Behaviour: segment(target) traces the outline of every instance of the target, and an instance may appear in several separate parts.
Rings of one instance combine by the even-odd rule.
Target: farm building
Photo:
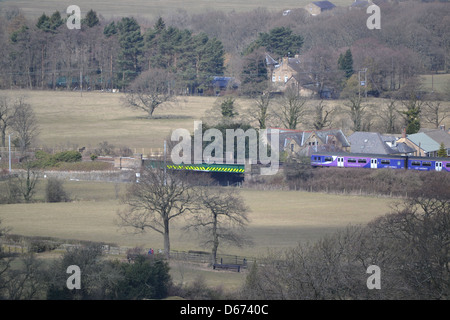
[[[309,13],[314,16],[317,15],[318,15],[325,11],[334,9],[336,6],[332,3],[329,1],[314,1],[316,2],[309,3],[305,8],[308,12]]]

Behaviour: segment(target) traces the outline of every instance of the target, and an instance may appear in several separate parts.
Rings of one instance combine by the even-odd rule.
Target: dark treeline
[[[100,89],[125,88],[141,73],[152,68],[166,70],[171,76],[175,85],[186,94],[197,93],[209,85],[212,76],[227,75],[235,77],[239,80],[249,62],[247,52],[273,30],[284,31],[297,37],[297,45],[283,55],[301,54],[304,71],[314,74],[322,84],[343,88],[342,81],[347,76],[339,73],[338,58],[351,48],[354,70],[368,67],[368,79],[372,90],[379,92],[398,90],[413,76],[425,72],[448,71],[450,67],[450,7],[445,3],[422,3],[409,1],[397,3],[380,3],[382,19],[381,30],[370,30],[365,26],[369,15],[363,10],[350,10],[346,8],[338,8],[318,16],[311,16],[303,9],[294,9],[287,15],[262,8],[247,12],[232,12],[210,11],[189,15],[182,9],[151,22],[145,21],[141,22],[131,17],[109,20],[103,18],[101,13],[90,11],[83,17],[81,30],[68,30],[64,18],[59,12],[45,13],[37,20],[27,19],[19,9],[3,10],[0,17],[0,88],[10,88],[55,89],[59,87],[71,89],[78,88],[82,79],[83,88]],[[269,52],[279,59],[281,54]]]

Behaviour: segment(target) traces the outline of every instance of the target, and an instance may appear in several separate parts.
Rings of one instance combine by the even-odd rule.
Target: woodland
[[[450,69],[450,8],[447,3],[434,2],[430,3],[408,1],[379,3],[381,13],[381,30],[371,30],[366,27],[367,13],[363,10],[340,7],[316,16],[310,16],[303,8],[293,9],[287,15],[263,8],[242,12],[207,11],[189,14],[181,9],[152,21],[132,17],[104,18],[101,12],[88,11],[83,17],[81,29],[70,30],[66,25],[66,14],[57,11],[43,13],[38,20],[26,17],[20,9],[7,8],[0,12],[0,88],[54,89],[69,90],[80,89],[97,90],[128,89],[137,77],[150,70],[164,71],[168,88],[179,94],[207,94],[213,76],[233,77],[243,88],[240,93],[247,94],[245,84],[250,82],[250,88],[268,78],[267,69],[263,66],[266,52],[279,62],[282,57],[300,55],[302,71],[318,81],[323,86],[333,87],[339,96],[361,69],[367,69],[368,92],[376,96],[392,96],[419,74],[447,73]],[[350,49],[352,58],[352,69],[342,69],[342,58]]]

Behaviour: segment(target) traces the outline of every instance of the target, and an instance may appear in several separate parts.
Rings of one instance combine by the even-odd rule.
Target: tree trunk
[[[213,239],[212,256],[212,262],[213,264],[216,263],[218,246],[219,246],[219,241],[217,231],[217,215],[214,215],[213,227],[212,232]]]
[[[166,259],[170,259],[170,248],[169,229],[169,220],[167,219],[165,220],[164,221],[164,252]]]

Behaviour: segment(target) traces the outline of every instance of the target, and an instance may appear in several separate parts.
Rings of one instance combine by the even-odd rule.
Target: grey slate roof
[[[329,1],[316,1],[312,3],[314,4],[323,10],[327,10],[332,9],[336,7],[334,4]]]
[[[356,132],[348,137],[348,139],[351,145],[351,153],[356,153],[387,154],[385,155],[394,154],[405,154],[414,152],[414,149],[403,143],[395,144],[396,137],[392,136],[384,136],[377,132]],[[387,144],[389,142],[392,146],[392,147]]]
[[[422,132],[419,133],[407,135],[409,136],[407,138],[417,146],[418,146],[427,153],[432,152],[439,150],[440,146],[440,144],[435,141],[430,137],[426,134]]]
[[[444,143],[444,147],[446,148],[450,148],[450,133],[449,135],[446,131],[439,129],[436,129],[432,130],[427,130],[422,132],[432,139],[440,145],[440,143]]]

